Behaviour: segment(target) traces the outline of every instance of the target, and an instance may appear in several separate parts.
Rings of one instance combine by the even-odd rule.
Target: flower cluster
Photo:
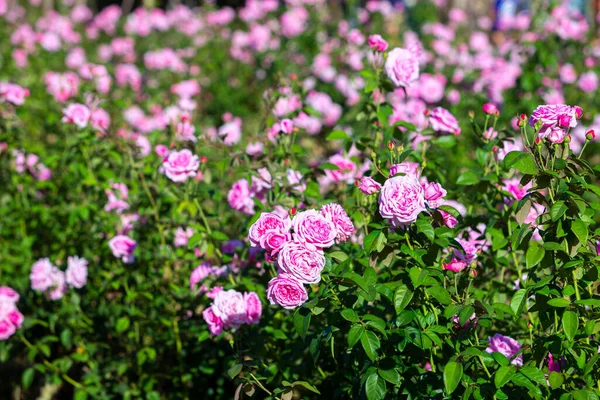
[[[0,340],[6,340],[12,336],[21,326],[24,319],[23,315],[19,311],[16,305],[19,299],[19,296],[17,292],[11,288],[6,286],[0,286]]]
[[[32,266],[30,274],[31,288],[34,290],[44,292],[51,300],[60,300],[66,293],[69,286],[78,289],[83,288],[87,282],[88,270],[88,260],[76,256],[68,257],[66,271],[62,271],[51,263],[48,258],[39,259]]]
[[[557,104],[555,105],[540,105],[533,111],[529,119],[529,124],[537,130],[538,139],[542,140],[545,139],[552,143],[562,143],[568,134],[570,129],[577,127],[577,120],[582,117],[583,112],[581,108],[577,106],[572,107],[564,104]]]
[[[249,240],[252,246],[259,247],[265,250],[269,259],[275,260],[279,274],[268,283],[267,296],[271,304],[277,304],[289,309],[295,308],[303,304],[309,298],[303,284],[314,284],[320,282],[321,274],[326,262],[323,249],[331,247],[335,244],[347,241],[354,232],[354,225],[344,210],[338,203],[325,204],[320,210],[309,210],[297,213],[291,221],[289,217],[283,218],[274,213],[263,213],[251,227],[249,233]]]
[[[219,335],[223,330],[234,329],[238,329],[245,324],[258,324],[261,318],[262,312],[262,305],[258,296],[255,292],[241,293],[232,289],[226,291],[220,290],[214,297],[212,304],[201,313],[208,326],[212,335]]]

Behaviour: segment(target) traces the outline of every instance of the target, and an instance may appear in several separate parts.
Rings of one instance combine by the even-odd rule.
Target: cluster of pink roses
[[[108,113],[101,108],[96,108],[92,110],[86,105],[78,103],[72,103],[62,110],[63,114],[62,122],[73,124],[80,128],[86,128],[90,124],[92,128],[103,132],[107,130],[110,124],[110,117]]]
[[[127,186],[122,183],[112,183],[110,189],[105,189],[108,201],[104,208],[105,212],[115,212],[120,218],[120,226],[117,227],[117,235],[110,239],[108,243],[109,247],[116,258],[121,258],[124,263],[131,263],[135,260],[133,253],[137,245],[136,241],[126,235],[134,228],[133,224],[139,220],[139,216],[138,212],[125,214],[124,211],[128,210],[131,206],[127,202],[129,198],[129,192]]]
[[[222,290],[218,291],[214,297],[213,302],[210,306],[203,311],[203,317],[209,327],[211,334],[218,335],[225,329],[237,329],[244,324],[258,324],[262,314],[262,306],[259,297],[255,292],[241,293],[232,289],[226,291]]]
[[[67,268],[64,272],[50,262],[48,258],[39,259],[32,266],[30,274],[31,288],[34,290],[45,292],[51,300],[60,300],[67,291],[68,286],[78,289],[82,288],[87,283],[88,269],[88,260],[75,256],[70,256],[67,260]]]
[[[11,288],[6,286],[0,286],[0,340],[6,340],[14,334],[21,326],[24,319],[23,315],[19,311],[16,305],[19,299],[19,296],[17,292]]]
[[[15,159],[15,169],[20,175],[26,171],[27,171],[36,179],[40,181],[45,181],[50,179],[52,175],[52,171],[42,163],[39,161],[39,157],[35,154],[31,153],[27,154],[21,151],[17,150],[13,150],[13,155]]]
[[[390,169],[389,178],[384,182],[383,186],[369,177],[363,177],[358,186],[362,192],[369,195],[379,192],[379,211],[382,217],[388,220],[393,228],[404,228],[415,222],[420,213],[427,211],[427,207],[435,210],[446,203],[445,197],[447,193],[438,183],[428,181],[425,177],[421,177],[421,172],[418,164],[410,162],[405,162],[400,164],[393,165]],[[438,210],[443,218],[444,224],[451,228],[455,226],[457,222],[452,215],[442,210]]]
[[[19,106],[24,104],[25,100],[30,94],[29,90],[19,85],[11,83],[5,82],[0,82],[0,104],[5,103],[10,103]]]
[[[545,139],[552,143],[562,143],[569,133],[570,129],[577,127],[577,120],[581,118],[583,113],[582,109],[578,106],[570,106],[563,104],[557,104],[555,105],[540,105],[534,110],[529,119],[529,124],[537,130],[538,139],[542,140]]]
[[[251,226],[248,237],[252,246],[264,249],[268,259],[275,261],[278,267],[278,275],[268,283],[267,296],[271,304],[277,304],[288,309],[296,308],[304,303],[309,297],[303,284],[314,284],[319,282],[326,261],[323,249],[331,247],[336,243],[346,242],[354,232],[354,225],[342,207],[334,202],[323,206],[320,210],[309,210],[297,213],[292,220],[288,217],[283,218],[274,213],[263,213],[257,221]]]

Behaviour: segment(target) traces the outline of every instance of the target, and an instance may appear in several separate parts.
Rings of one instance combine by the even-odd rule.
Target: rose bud
[[[595,131],[592,129],[587,132],[585,136],[586,138],[586,140],[590,141],[595,139]]]
[[[491,115],[495,115],[499,111],[497,107],[493,104],[491,103],[487,103],[483,105],[483,111],[487,114]]]

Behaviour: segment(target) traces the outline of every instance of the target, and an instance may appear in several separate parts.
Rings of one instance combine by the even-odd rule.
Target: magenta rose
[[[336,239],[336,243],[346,242],[355,233],[354,225],[342,206],[336,203],[330,203],[321,207],[320,212],[325,218],[333,223],[337,232]]]
[[[545,138],[552,132],[553,128],[573,128],[577,126],[577,118],[579,118],[579,112],[580,108],[576,106],[572,107],[564,104],[554,104],[552,105],[540,105],[533,111],[529,119],[529,123],[533,128],[539,127],[538,136],[541,140]]]
[[[251,324],[258,324],[261,318],[262,312],[262,305],[258,296],[254,291],[249,293],[244,293],[244,298],[246,302],[246,323]]]
[[[521,348],[519,344],[516,340],[506,336],[500,334],[496,334],[492,337],[489,337],[488,340],[489,346],[484,350],[488,353],[492,353],[497,352],[502,354],[509,359],[513,358],[514,356]],[[522,355],[520,355],[511,361],[511,364],[518,366],[523,366],[523,359]]]
[[[449,270],[456,273],[460,272],[466,268],[468,264],[464,261],[459,259],[453,258],[450,262],[446,263],[443,263],[443,269],[448,270]]]
[[[398,176],[388,179],[384,184],[379,196],[379,211],[383,218],[388,219],[390,223],[393,227],[405,227],[415,222],[417,218],[418,214],[426,210],[423,188],[415,177],[410,175]]]
[[[6,340],[12,336],[16,331],[16,327],[8,320],[6,319],[4,320],[0,320],[0,340]]]
[[[215,315],[212,307],[208,307],[203,311],[202,315],[209,328],[210,333],[213,335],[218,335],[222,333],[223,327],[223,323],[220,318]]]
[[[279,276],[274,278],[269,282],[267,290],[267,297],[271,304],[277,304],[287,309],[293,309],[298,307],[308,300],[308,295],[303,285],[295,279],[292,278],[284,274],[280,274]]]
[[[448,133],[456,135],[460,134],[461,130],[457,120],[449,111],[441,107],[437,107],[429,112],[429,120],[431,127],[435,132],[440,133]]]
[[[307,248],[313,250],[331,247],[334,243],[337,235],[337,231],[334,223],[324,217],[317,210],[307,210],[297,214],[292,221],[294,229],[294,237],[295,241],[305,244]]]
[[[110,240],[108,244],[113,254],[117,258],[121,258],[124,263],[133,263],[135,258],[133,255],[134,250],[136,249],[137,245],[136,241],[127,236],[123,235],[117,235]]]
[[[370,177],[363,177],[360,181],[359,186],[359,190],[365,194],[370,195],[379,192],[382,186],[377,182]]]
[[[433,208],[437,208],[442,205],[444,201],[443,197],[447,194],[446,190],[442,188],[440,184],[432,182],[426,183],[428,184],[423,185],[425,201],[426,201],[429,207]]]
[[[292,224],[289,217],[283,218],[274,213],[262,213],[258,220],[250,227],[248,238],[253,247],[259,247],[265,249],[273,257],[287,241],[291,240],[291,235],[289,232]]]
[[[187,149],[179,151],[172,151],[163,161],[163,166],[165,175],[174,182],[184,182],[190,177],[195,177],[200,165],[199,157]]]
[[[381,35],[376,34],[374,35],[370,35],[368,39],[368,45],[374,50],[378,52],[384,52],[388,47],[388,42],[383,39]]]
[[[279,253],[277,263],[281,272],[291,277],[304,284],[314,284],[319,282],[321,278],[321,273],[325,264],[325,258],[322,250],[309,250],[302,244],[294,242],[288,242],[283,247]]]
[[[387,75],[397,87],[405,87],[419,78],[419,62],[417,56],[412,52],[406,49],[400,48],[395,48],[389,52],[385,65],[385,70]]]

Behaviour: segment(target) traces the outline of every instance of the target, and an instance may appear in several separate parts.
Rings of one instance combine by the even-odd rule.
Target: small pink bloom
[[[136,241],[127,236],[123,235],[117,235],[110,240],[108,244],[113,254],[117,258],[121,258],[124,263],[133,263],[135,259],[133,253],[136,249],[137,245]]]
[[[383,39],[381,35],[376,34],[374,35],[370,35],[368,39],[368,43],[370,47],[376,51],[380,52],[384,52],[388,47],[388,43]]]
[[[72,257],[68,257],[67,268],[65,272],[66,279],[66,283],[71,286],[78,289],[79,289],[86,285],[88,273],[88,261],[84,259],[77,256]]]
[[[168,178],[175,182],[184,182],[189,178],[195,176],[200,164],[198,156],[193,154],[190,150],[186,149],[179,151],[172,151],[163,161],[163,166],[165,174]]]
[[[369,195],[372,194],[376,193],[380,191],[382,186],[377,182],[370,177],[363,177],[360,181],[359,186],[359,190],[365,194]]]
[[[279,276],[274,278],[269,282],[267,290],[267,297],[271,304],[277,304],[287,309],[293,309],[300,306],[307,301],[308,297],[306,290],[302,284],[296,280],[284,274],[280,274]]]
[[[71,123],[76,125],[80,128],[85,128],[90,121],[91,113],[87,106],[79,103],[73,103],[68,106],[63,110],[63,116],[62,121],[67,123]]]

